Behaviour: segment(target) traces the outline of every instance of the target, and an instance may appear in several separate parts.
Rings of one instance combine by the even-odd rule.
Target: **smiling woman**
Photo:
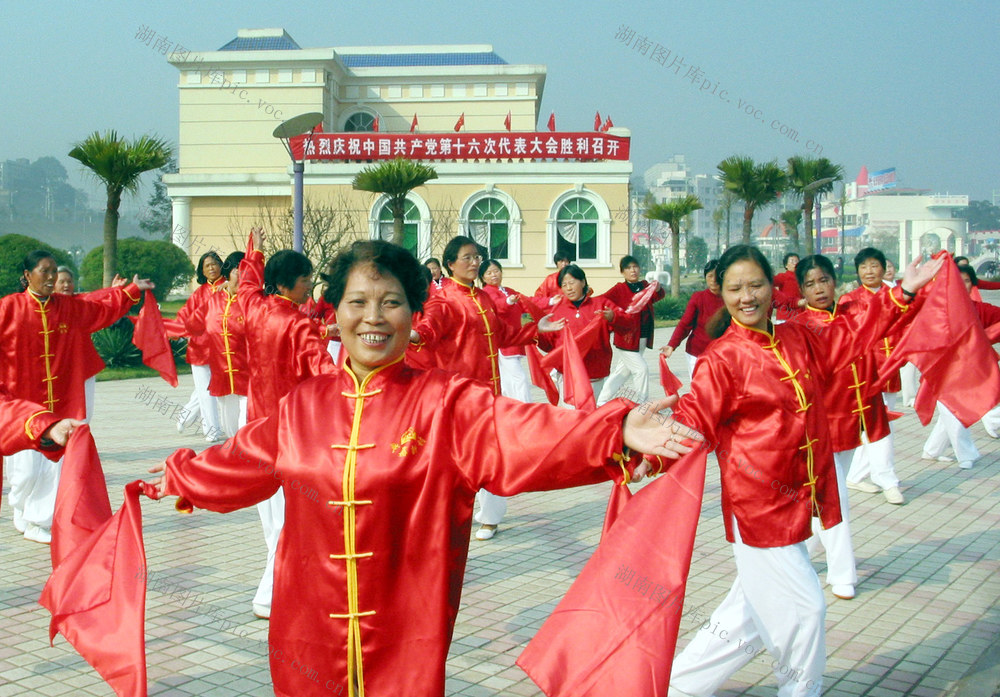
[[[660,454],[690,450],[670,439],[676,431],[695,435],[656,413],[673,402],[666,400],[639,409],[619,399],[594,412],[580,412],[496,397],[488,384],[439,370],[418,370],[404,363],[413,313],[421,308],[427,291],[419,262],[405,249],[380,241],[358,242],[333,262],[326,298],[335,304],[347,358],[341,370],[306,381],[290,392],[274,414],[246,425],[229,443],[201,452],[179,451],[167,460],[163,480],[154,482],[163,494],[182,495],[197,506],[225,513],[266,499],[280,488],[309,489],[319,496],[287,496],[284,530],[277,556],[269,641],[285,653],[270,660],[275,693],[282,696],[323,695],[328,691],[291,666],[325,666],[334,683],[348,685],[347,695],[404,694],[410,697],[440,697],[444,694],[445,664],[461,593],[475,493],[482,488],[507,496],[526,491],[565,488],[602,481],[621,472],[625,447]],[[246,455],[265,466],[246,468]]]

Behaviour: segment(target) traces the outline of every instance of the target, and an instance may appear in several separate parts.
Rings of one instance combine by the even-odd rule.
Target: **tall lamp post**
[[[294,183],[293,210],[293,249],[299,252],[303,251],[303,196],[304,158],[314,130],[323,121],[323,114],[318,112],[310,112],[293,117],[279,124],[272,133],[273,137],[280,139],[291,159],[293,165]],[[303,145],[303,159],[297,161],[290,146],[290,139],[309,132],[310,138]]]
[[[820,254],[821,250],[821,209],[819,197],[818,195],[814,197],[815,216],[814,237],[814,254]],[[802,192],[811,192],[834,181],[837,177],[826,177],[812,182],[804,187]],[[803,211],[807,216],[810,211]]]

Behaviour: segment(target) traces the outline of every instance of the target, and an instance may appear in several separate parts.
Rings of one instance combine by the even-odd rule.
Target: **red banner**
[[[455,133],[441,134],[360,132],[356,133],[313,133],[303,159],[303,149],[309,134],[290,139],[294,159],[345,161],[389,160],[399,157],[416,160],[498,160],[629,160],[630,138],[600,133],[581,132],[553,133]]]

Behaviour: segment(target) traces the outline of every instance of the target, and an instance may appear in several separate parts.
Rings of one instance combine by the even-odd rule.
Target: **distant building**
[[[180,120],[179,173],[163,177],[173,203],[174,241],[194,258],[211,247],[226,250],[241,248],[249,226],[291,207],[292,180],[289,156],[271,132],[282,121],[306,112],[322,112],[324,133],[314,137],[305,170],[305,205],[333,210],[343,240],[385,237],[392,228],[386,198],[351,189],[353,176],[373,161],[397,154],[432,164],[440,177],[409,195],[404,229],[406,245],[420,258],[439,256],[446,241],[458,233],[473,236],[505,264],[505,281],[526,292],[553,269],[552,256],[558,250],[569,250],[599,291],[619,280],[618,259],[628,252],[629,130],[620,128],[599,132],[550,132],[538,111],[547,75],[545,65],[506,63],[489,45],[301,47],[282,29],[243,30],[217,51],[174,53],[170,61],[179,71]]]

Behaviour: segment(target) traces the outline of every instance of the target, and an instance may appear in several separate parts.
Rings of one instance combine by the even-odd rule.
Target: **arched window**
[[[348,117],[344,125],[344,132],[373,132],[376,115],[365,111],[360,111]]]
[[[418,235],[420,215],[415,204],[407,198],[405,203],[402,246],[419,258],[418,251]],[[378,218],[379,238],[392,242],[394,230],[394,219],[390,204],[386,202],[380,210]]]
[[[593,203],[582,197],[573,197],[561,205],[556,216],[556,252],[566,253],[575,261],[597,261],[599,257],[598,230],[599,213]]]
[[[506,260],[509,255],[509,224],[510,216],[506,206],[499,199],[490,197],[481,199],[473,205],[469,213],[468,222],[469,235],[488,250],[489,258]]]

